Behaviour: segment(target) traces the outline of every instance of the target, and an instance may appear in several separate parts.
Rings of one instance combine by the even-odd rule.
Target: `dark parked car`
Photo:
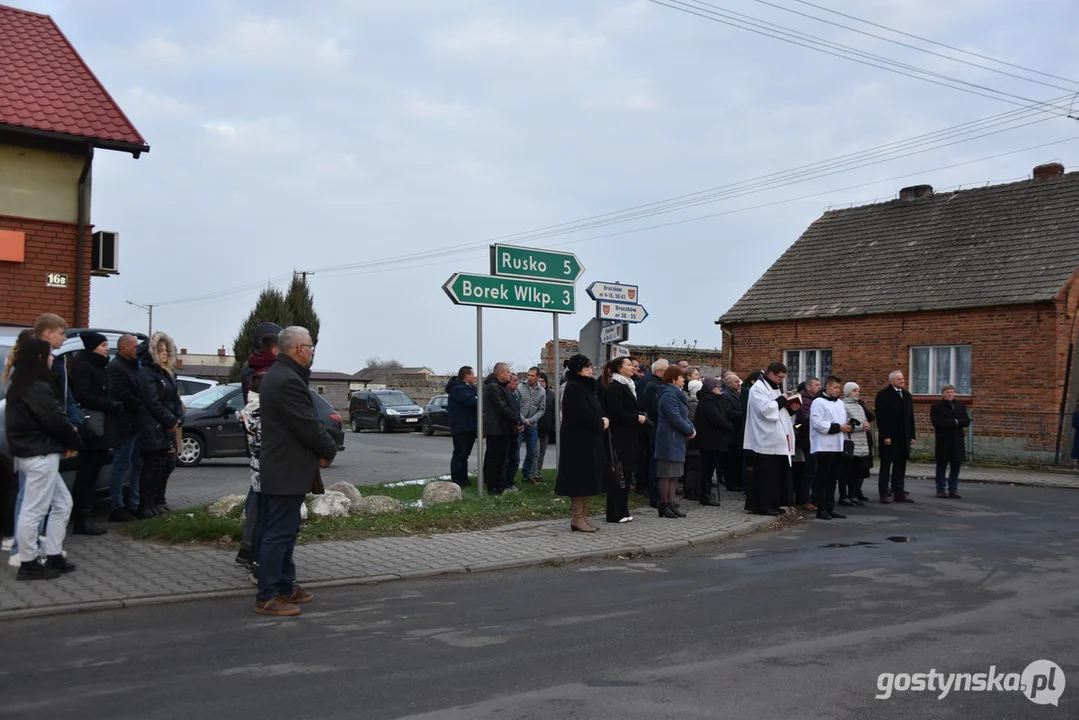
[[[244,406],[240,384],[214,386],[193,396],[188,403],[182,434],[182,448],[178,455],[180,467],[192,467],[209,458],[242,457],[247,455],[246,436],[239,415]],[[344,431],[341,417],[326,400],[311,390],[320,419],[336,442],[340,450],[344,450]]]
[[[66,367],[69,374],[79,355],[85,349],[78,333],[87,330],[77,328],[66,331],[67,339],[59,350],[55,351],[55,355],[65,357]],[[0,364],[6,359],[18,335],[25,328],[21,326],[9,325],[0,325]],[[122,334],[132,334],[140,343],[148,339],[146,335],[135,332],[107,329],[89,328],[104,335],[109,340],[110,355],[114,356],[117,350],[115,345]],[[110,452],[97,481],[96,490],[99,495],[107,495],[109,491],[109,481],[112,471],[112,456]],[[77,457],[61,459],[60,467],[61,475],[68,487],[72,485],[77,466]],[[0,424],[0,432],[4,432],[4,428]]]
[[[433,398],[424,409],[423,414],[422,428],[425,435],[429,436],[433,435],[435,431],[442,431],[449,432],[448,395],[441,395]]]
[[[349,410],[349,421],[353,432],[360,432],[365,429],[376,429],[385,434],[401,428],[420,430],[423,411],[407,394],[399,390],[386,389],[384,390],[362,390],[353,392],[350,399]]]

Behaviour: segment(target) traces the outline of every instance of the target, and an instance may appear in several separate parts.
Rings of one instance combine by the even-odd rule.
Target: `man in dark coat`
[[[642,409],[648,418],[642,438],[637,477],[637,494],[648,495],[651,507],[658,508],[659,502],[659,492],[658,479],[656,475],[654,454],[656,429],[658,424],[658,390],[662,382],[663,375],[669,366],[669,361],[661,358],[652,363],[652,372],[641,381],[637,388],[637,396]]]
[[[468,476],[468,461],[477,438],[478,418],[477,375],[471,366],[462,366],[455,377],[451,378],[445,388],[448,398],[447,406],[450,431],[453,444],[453,452],[451,460],[451,480],[463,488],[470,484]]]
[[[494,370],[485,382],[484,391],[483,426],[487,446],[483,462],[484,476],[490,494],[500,494],[505,490],[503,486],[505,463],[511,441],[516,435],[519,422],[519,414],[516,410],[513,394],[508,388],[512,372],[507,363],[496,363]]]
[[[110,382],[107,368],[109,364],[109,345],[106,336],[92,331],[85,331],[79,334],[85,350],[72,372],[71,385],[75,399],[85,417],[94,412],[102,420],[101,435],[95,435],[91,429],[93,423],[84,419],[83,428],[84,447],[78,454],[76,476],[72,487],[73,503],[74,534],[96,536],[105,534],[107,530],[94,524],[91,519],[96,492],[97,479],[109,456],[109,448],[116,444],[110,433],[113,422],[109,419],[122,412],[122,405],[110,397]]]
[[[739,491],[743,490],[742,477],[742,466],[744,430],[744,411],[740,400],[741,380],[736,373],[730,372],[725,375],[723,380],[724,388],[719,399],[720,407],[731,424],[731,433],[728,445],[723,454],[723,465],[724,483],[727,490],[732,491]]]
[[[905,472],[911,446],[915,439],[915,430],[912,394],[905,389],[905,377],[901,371],[897,370],[889,374],[889,386],[881,390],[876,397],[874,410],[877,420],[880,450],[879,494],[881,503],[888,503],[890,494],[895,502],[913,503],[913,499],[905,491]]]
[[[314,350],[309,331],[301,327],[288,327],[279,336],[280,354],[261,382],[260,395],[262,442],[260,457],[259,528],[261,541],[258,564],[258,591],[255,607],[257,613],[276,616],[299,615],[297,604],[308,602],[314,597],[297,585],[293,554],[300,523],[301,506],[307,493],[320,483],[320,468],[327,466],[337,454],[337,445],[320,420],[308,387]]]
[[[942,387],[942,400],[931,407],[930,418],[935,431],[936,497],[959,499],[958,480],[961,462],[965,460],[966,428],[971,424],[965,406],[961,403],[955,400],[956,393],[954,385],[947,384]],[[945,475],[946,470],[950,470],[947,479],[947,492],[946,494]]]
[[[141,399],[138,377],[139,363],[137,356],[138,341],[133,335],[125,334],[118,339],[116,356],[110,361],[107,369],[111,399],[120,403],[122,411],[107,418],[112,424],[110,433],[114,439],[113,459],[110,482],[110,522],[127,522],[135,519],[134,514],[139,504],[139,479],[142,468],[142,455],[137,451],[138,427],[138,416]],[[130,469],[130,476],[128,504],[125,508],[123,494],[124,477]]]

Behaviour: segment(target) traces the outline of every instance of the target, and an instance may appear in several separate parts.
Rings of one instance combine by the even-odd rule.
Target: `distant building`
[[[893,369],[903,370],[915,399],[920,449],[933,447],[928,407],[938,400],[942,384],[953,384],[973,416],[971,443],[977,457],[1053,461],[1058,445],[1067,457],[1070,421],[1058,437],[1062,407],[1073,410],[1079,373],[1071,348],[1075,342],[1079,309],[1079,175],[1055,163],[1036,167],[1030,180],[939,194],[926,185],[904,188],[896,200],[827,212],[811,226],[719,320],[733,368],[743,374],[778,359],[786,362],[788,389],[807,377],[833,373],[863,386],[862,398],[871,402]]]
[[[88,326],[91,276],[119,274],[118,236],[113,233],[92,234],[91,204],[94,150],[116,150],[137,158],[150,147],[49,16],[0,5],[0,288],[0,323],[31,324],[43,311],[59,314],[75,327]]]
[[[685,359],[692,366],[700,368],[702,376],[715,375],[727,367],[723,363],[723,352],[718,349],[709,349],[694,347],[677,347],[634,345],[623,342],[622,346],[626,349],[643,364],[649,365],[660,358],[665,358],[673,364]],[[553,357],[553,341],[548,341],[540,353],[540,368],[550,376]],[[562,339],[560,343],[560,363],[579,351],[578,340]]]

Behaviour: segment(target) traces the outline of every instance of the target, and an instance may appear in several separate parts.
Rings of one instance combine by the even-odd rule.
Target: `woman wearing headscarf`
[[[685,381],[682,369],[677,366],[670,366],[664,373],[663,382],[658,389],[658,418],[655,449],[656,475],[659,480],[659,517],[670,518],[687,517],[676,503],[676,491],[678,480],[684,473],[688,439],[696,438],[696,431],[689,418],[688,398],[683,390]]]
[[[840,474],[839,487],[839,505],[851,505],[860,506],[867,499],[862,493],[862,485],[865,479],[869,477],[872,466],[872,458],[867,434],[870,428],[865,409],[860,402],[860,387],[857,383],[849,382],[844,385],[844,405],[852,431],[848,437],[854,442],[854,453],[852,457],[844,458],[845,462]]]
[[[83,446],[81,438],[69,419],[52,375],[52,349],[48,342],[35,338],[25,340],[15,361],[6,399],[5,427],[16,470],[25,474],[24,496],[17,523],[18,556],[20,563],[17,580],[51,579],[76,568],[64,558],[63,543],[72,507],[71,496],[59,472],[61,456],[68,457]],[[40,561],[39,539],[40,525],[48,515],[44,546],[45,562]]]
[[[172,470],[176,449],[176,432],[182,422],[184,411],[174,371],[176,345],[166,333],[157,332],[139,350],[139,379],[142,404],[139,409],[139,448],[143,456],[143,467],[140,479],[140,503],[137,517],[144,519],[153,517],[167,510],[165,496],[167,481]]]
[[[628,357],[620,357],[612,360],[604,367],[603,383],[606,387],[607,413],[610,422],[609,433],[615,458],[622,470],[623,487],[607,487],[606,521],[614,523],[621,523],[633,521],[627,504],[634,471],[638,463],[640,431],[647,419],[638,403],[632,363]]]
[[[701,460],[699,488],[700,494],[699,502],[703,505],[720,506],[719,484],[715,473],[723,470],[723,455],[729,444],[733,428],[720,403],[721,392],[719,379],[712,377],[708,377],[703,380],[703,391],[698,395],[699,399],[696,411],[692,417],[698,436],[695,441]]]
[[[603,434],[609,425],[596,394],[594,372],[591,360],[583,354],[576,354],[569,359],[567,380],[561,405],[562,415],[559,440],[558,467],[555,487],[556,495],[571,498],[572,508],[571,531],[595,533],[599,528],[590,524],[587,510],[590,497],[604,493],[604,464],[606,452]]]

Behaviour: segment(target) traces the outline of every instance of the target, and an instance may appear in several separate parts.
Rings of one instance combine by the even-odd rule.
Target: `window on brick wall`
[[[910,351],[910,391],[916,395],[938,395],[941,387],[946,384],[954,385],[958,395],[972,395],[972,348],[968,345],[956,345],[954,346],[924,346],[912,347]]]
[[[801,350],[784,350],[784,362],[788,370],[785,382],[785,390],[789,391],[793,390],[802,382],[812,377],[822,378],[831,373],[832,365],[832,351],[828,349],[805,349]]]
[[[317,394],[321,396],[325,395],[325,390],[324,386],[317,386]]]

